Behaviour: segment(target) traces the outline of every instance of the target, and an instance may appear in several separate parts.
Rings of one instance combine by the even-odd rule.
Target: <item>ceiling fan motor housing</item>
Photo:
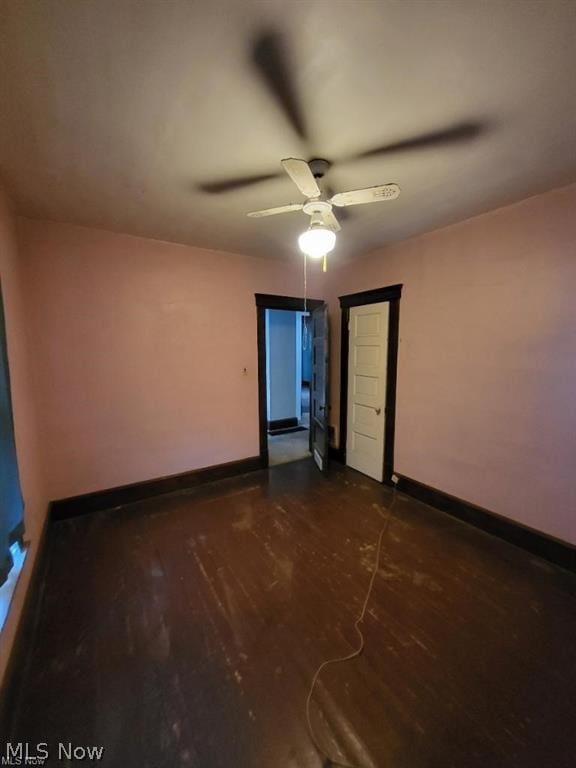
[[[310,160],[308,164],[313,175],[317,179],[323,178],[330,168],[331,165],[329,161],[319,158],[315,158]]]
[[[310,200],[304,204],[302,209],[307,215],[311,216],[311,226],[321,224],[323,221],[323,214],[332,210],[332,206],[329,202],[321,200]]]

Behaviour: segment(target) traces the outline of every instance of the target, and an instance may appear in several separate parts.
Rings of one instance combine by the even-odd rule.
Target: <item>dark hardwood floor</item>
[[[356,640],[352,626],[366,593],[377,538],[392,491],[352,471],[337,466],[328,480],[318,474],[310,460],[211,484],[188,492],[54,524],[50,537],[50,560],[34,651],[21,680],[22,690],[12,741],[48,742],[55,756],[57,742],[104,746],[102,765],[129,768],[197,767],[202,768],[319,768],[322,764],[308,737],[303,711],[312,672],[324,658],[348,652]],[[366,649],[361,658],[324,672],[312,713],[320,737],[330,752],[362,767],[395,768],[561,768],[575,765],[576,681],[576,578],[494,538],[399,494],[365,623]]]

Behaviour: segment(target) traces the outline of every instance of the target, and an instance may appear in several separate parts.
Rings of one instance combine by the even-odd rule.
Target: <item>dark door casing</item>
[[[350,308],[375,303],[390,302],[387,363],[387,379],[386,390],[383,483],[390,485],[394,471],[395,416],[396,410],[396,387],[399,341],[399,313],[402,284],[396,284],[391,286],[340,296],[341,316],[340,403],[340,444],[338,455],[341,462],[346,464],[348,389],[349,325]]]
[[[312,311],[312,378],[310,410],[310,428],[311,450],[315,462],[322,472],[327,472],[329,456],[329,429],[328,422],[329,400],[329,342],[328,309],[325,304]]]
[[[259,439],[260,449],[259,454],[262,467],[268,467],[269,463],[267,437],[267,388],[266,365],[266,309],[278,309],[296,311],[311,311],[325,304],[322,300],[301,298],[286,296],[256,293],[255,296],[257,312],[257,339],[258,361],[258,390],[259,412]]]

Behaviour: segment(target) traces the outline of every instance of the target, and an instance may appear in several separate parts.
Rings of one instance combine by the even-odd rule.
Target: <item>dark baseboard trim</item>
[[[329,446],[329,458],[340,463],[345,464],[345,454],[342,448],[337,448],[333,446]]]
[[[39,538],[38,547],[22,609],[6,668],[0,692],[0,743],[9,742],[18,711],[20,690],[20,685],[33,643],[48,564],[49,554],[48,540],[49,534],[50,512],[49,510]]]
[[[576,572],[576,547],[570,544],[516,522],[402,475],[399,475],[398,490],[465,522],[470,524],[529,552],[560,567]]]
[[[291,427],[283,429],[272,430],[268,433],[270,437],[282,435],[295,433],[308,430],[308,427],[302,426],[297,426],[295,427]]]
[[[95,492],[51,502],[51,520],[60,520],[112,508],[166,494],[190,489],[202,484],[243,474],[264,468],[264,463],[259,455],[247,458],[183,473]]]
[[[267,425],[268,431],[276,431],[282,429],[287,429],[299,426],[298,425],[298,419],[295,417],[291,417],[289,418],[273,420],[268,421]]]

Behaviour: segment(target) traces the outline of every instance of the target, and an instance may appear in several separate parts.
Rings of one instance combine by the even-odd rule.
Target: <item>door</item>
[[[326,472],[328,468],[328,372],[329,342],[327,306],[323,305],[312,311],[312,371],[310,417],[310,446],[313,457],[321,471]]]
[[[389,312],[389,302],[351,307],[349,317],[348,399],[346,454],[347,465],[381,482],[383,478],[385,417]]]

